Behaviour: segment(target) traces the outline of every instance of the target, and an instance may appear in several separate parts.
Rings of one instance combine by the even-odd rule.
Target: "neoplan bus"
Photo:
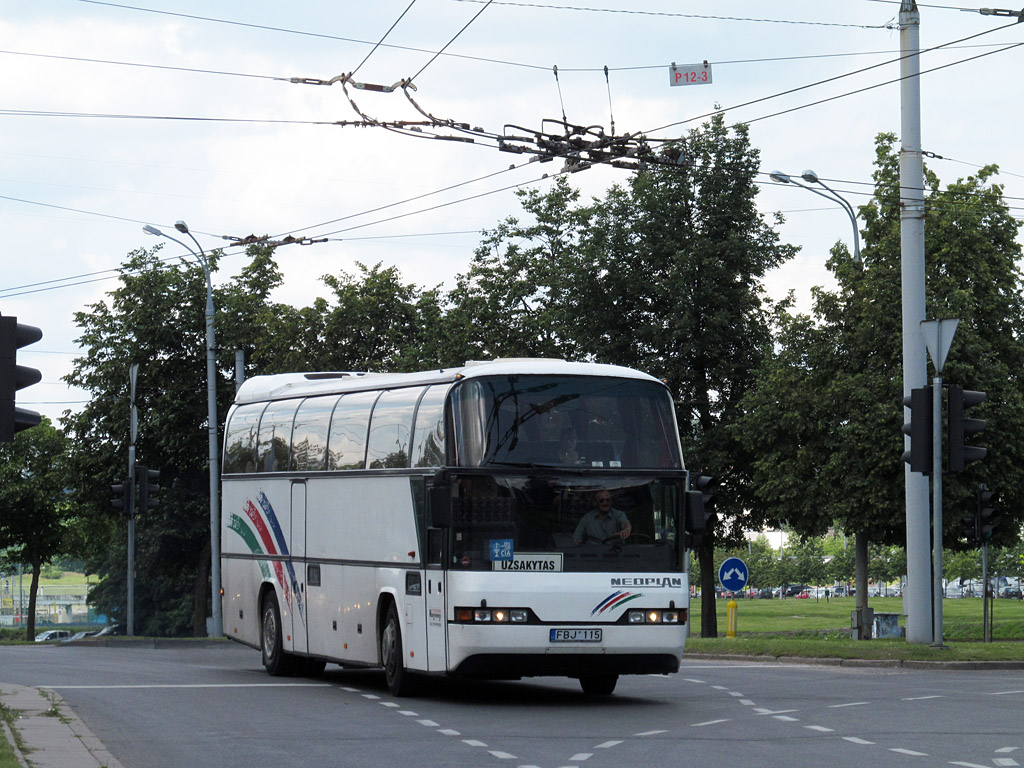
[[[242,385],[227,419],[223,463],[222,565],[224,626],[227,637],[261,650],[269,674],[320,674],[328,661],[347,667],[383,667],[390,692],[401,697],[434,675],[513,680],[528,676],[578,677],[585,694],[610,694],[620,675],[678,672],[689,620],[689,579],[685,567],[688,530],[697,534],[705,523],[700,491],[688,491],[672,400],[665,384],[645,374],[616,366],[545,360],[498,360],[451,369],[411,374],[288,374],[254,377]],[[623,537],[621,522],[608,538],[575,538],[597,495],[611,495],[616,519],[628,518],[629,534]],[[571,457],[559,453],[559,440],[571,432],[577,441]]]

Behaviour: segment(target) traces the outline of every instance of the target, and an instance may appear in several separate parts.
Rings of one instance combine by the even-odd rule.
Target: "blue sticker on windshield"
[[[489,541],[489,559],[492,561],[513,561],[513,539],[493,539]]]

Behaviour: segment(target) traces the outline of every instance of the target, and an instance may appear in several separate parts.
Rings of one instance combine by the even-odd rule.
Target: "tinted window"
[[[289,449],[294,416],[299,403],[297,399],[269,403],[260,421],[260,425],[256,459],[257,471],[266,472],[285,471],[288,467]]]
[[[579,376],[520,375],[469,379],[458,385],[455,410],[459,463],[464,466],[496,465],[501,466],[571,465],[595,467],[654,468],[682,468],[671,398],[665,385],[648,380]]]
[[[294,471],[323,471],[326,467],[326,458],[328,437],[331,415],[338,400],[337,396],[309,398],[304,400],[296,413],[292,439],[290,469]]]
[[[367,434],[371,409],[378,395],[378,392],[362,392],[343,396],[339,400],[332,417],[328,445],[328,470],[365,468]]]
[[[442,384],[429,387],[421,400],[417,410],[412,452],[412,467],[436,467],[445,465],[445,439],[444,404],[450,385]]]
[[[237,407],[232,410],[226,429],[223,468],[225,474],[249,472],[255,471],[256,463],[256,439],[260,419],[266,404],[261,402]]]
[[[409,466],[409,452],[415,405],[423,390],[419,388],[406,388],[397,390],[384,391],[374,406],[370,427],[367,463],[368,468],[392,468]]]

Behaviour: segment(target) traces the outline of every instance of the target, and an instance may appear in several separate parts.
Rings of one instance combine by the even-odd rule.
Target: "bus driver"
[[[595,509],[585,514],[581,519],[573,535],[574,542],[578,545],[588,542],[603,543],[611,538],[620,537],[624,539],[629,538],[631,531],[631,525],[624,512],[612,507],[612,498],[610,492],[606,490],[599,490],[594,497]]]

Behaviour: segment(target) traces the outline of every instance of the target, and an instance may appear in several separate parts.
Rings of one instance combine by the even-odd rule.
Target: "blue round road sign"
[[[743,589],[748,582],[749,574],[747,566],[740,558],[730,557],[723,562],[719,569],[718,575],[720,583],[724,589],[735,592]]]

